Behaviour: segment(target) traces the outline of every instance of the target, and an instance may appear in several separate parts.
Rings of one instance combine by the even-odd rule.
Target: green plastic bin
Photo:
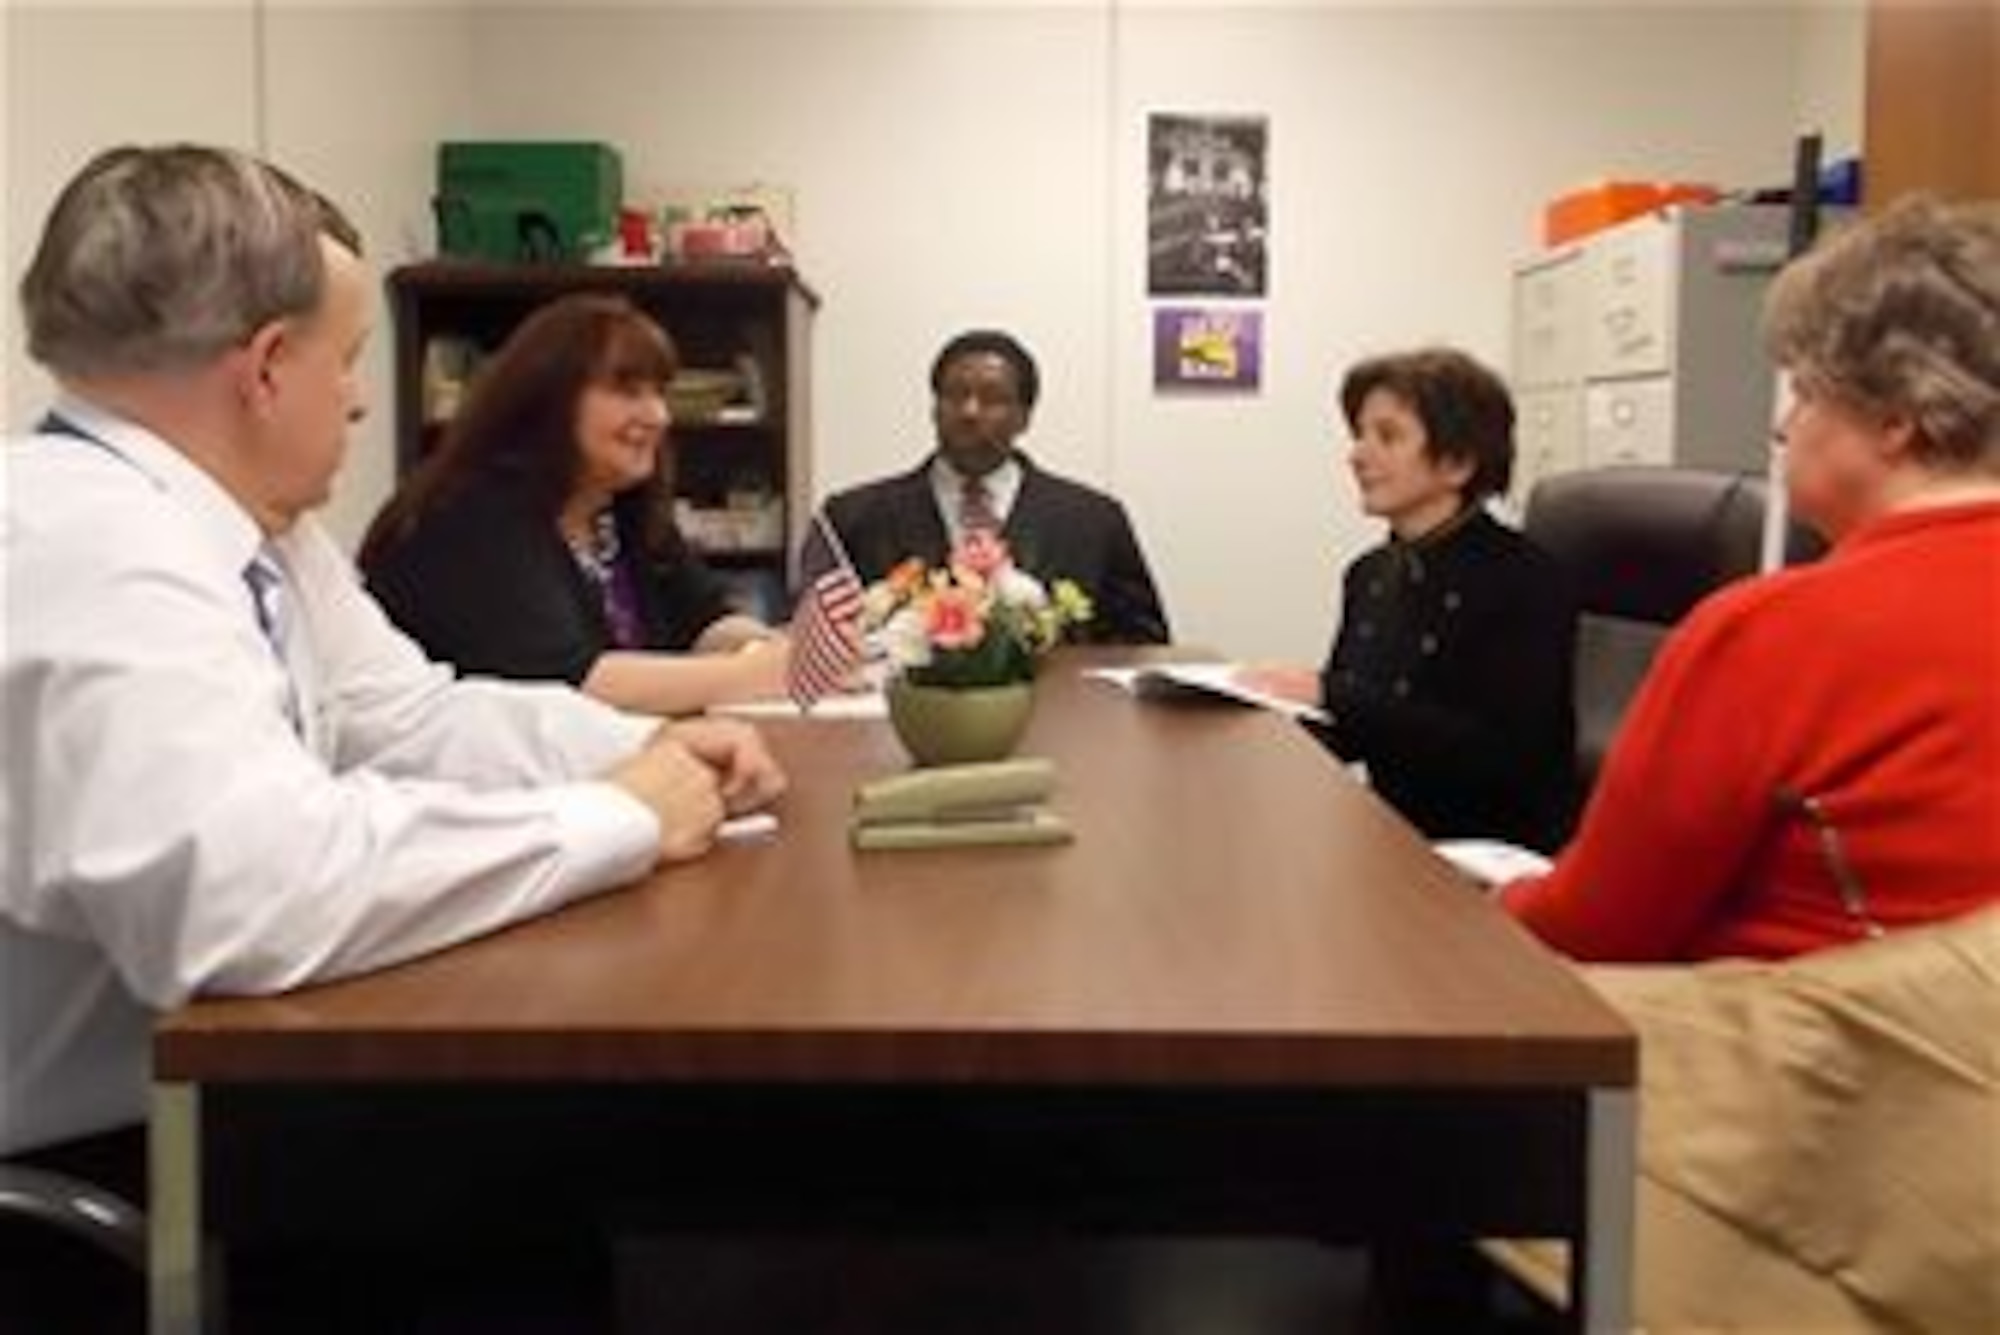
[[[440,251],[447,256],[503,262],[582,260],[613,239],[623,194],[622,164],[616,149],[602,143],[449,141],[439,145],[435,207]]]

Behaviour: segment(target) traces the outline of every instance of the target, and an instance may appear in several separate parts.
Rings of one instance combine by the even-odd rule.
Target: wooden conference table
[[[1336,1240],[1538,1235],[1574,1240],[1578,1328],[1623,1330],[1629,1317],[1635,1038],[1578,980],[1432,856],[1417,836],[1289,722],[1262,711],[1146,704],[1076,672],[1091,656],[1070,650],[1050,665],[1023,751],[1059,762],[1058,808],[1079,836],[1063,847],[853,853],[845,825],[854,785],[905,765],[883,721],[789,721],[766,730],[792,781],[778,838],[736,846],[537,922],[377,975],[273,998],[198,1002],[166,1018],[156,1032],[154,1332],[208,1330],[235,1248],[270,1239],[310,1247],[316,1237],[426,1240],[490,1227],[637,1231],[979,1237],[1031,1235],[1297,1235]]]

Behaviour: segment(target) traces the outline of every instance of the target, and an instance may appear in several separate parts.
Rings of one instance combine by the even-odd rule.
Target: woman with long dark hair
[[[676,715],[718,703],[782,693],[789,646],[778,632],[733,608],[720,581],[693,554],[673,524],[666,388],[678,369],[677,351],[663,328],[622,296],[581,293],[558,298],[528,317],[484,368],[436,452],[413,473],[372,524],[359,560],[371,590],[398,623],[433,655],[467,674],[566,681],[609,703],[640,712]]]

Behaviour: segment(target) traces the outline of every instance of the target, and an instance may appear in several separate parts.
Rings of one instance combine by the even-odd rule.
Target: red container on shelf
[[[760,258],[771,252],[773,238],[769,223],[760,215],[746,218],[716,219],[682,223],[676,229],[675,247],[679,256],[686,260]]]

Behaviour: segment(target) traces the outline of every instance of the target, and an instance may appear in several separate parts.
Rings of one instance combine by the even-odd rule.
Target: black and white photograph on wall
[[[1149,295],[1263,296],[1266,292],[1268,231],[1267,118],[1156,113],[1149,116],[1148,151]]]

